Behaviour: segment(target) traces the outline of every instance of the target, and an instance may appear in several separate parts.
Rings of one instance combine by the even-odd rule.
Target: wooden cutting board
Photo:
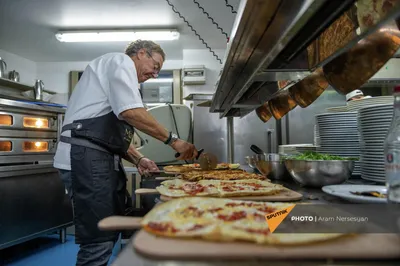
[[[229,197],[229,199],[241,200],[258,201],[272,202],[275,201],[280,202],[297,201],[302,199],[303,195],[299,193],[289,189],[286,188],[278,194],[265,196],[253,196],[233,197]],[[140,195],[160,194],[159,193],[156,189],[149,189],[144,188],[140,189],[136,189],[135,194]],[[160,199],[160,200],[164,201],[168,201],[173,199],[174,198],[162,195],[161,194]]]
[[[157,237],[142,230],[134,238],[133,245],[137,252],[144,256],[159,259],[188,260],[192,260],[196,259],[201,260],[234,260],[275,259],[284,259],[288,260],[295,259],[392,259],[400,258],[400,236],[393,234],[367,234],[356,236],[348,236],[321,243],[298,246],[289,246],[283,247],[258,245],[250,243],[221,243],[199,240],[188,240]]]

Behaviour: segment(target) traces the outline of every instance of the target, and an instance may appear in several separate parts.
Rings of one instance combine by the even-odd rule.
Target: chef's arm
[[[122,118],[131,125],[137,129],[163,142],[165,142],[169,137],[169,132],[161,125],[157,121],[145,108],[137,108],[131,109],[125,111],[121,113]]]
[[[138,165],[138,164],[143,157],[144,159],[144,155],[139,152],[135,147],[134,145],[130,144],[129,148],[128,149],[127,153],[124,159],[134,164],[134,165]]]
[[[170,139],[170,133],[144,108],[136,108],[127,110],[121,113],[122,118],[128,123],[133,126],[137,129],[165,143],[166,141]],[[198,153],[194,145],[182,140],[178,139],[171,142],[170,145],[173,149],[179,153],[179,157],[176,159],[181,160],[192,159],[197,157]]]

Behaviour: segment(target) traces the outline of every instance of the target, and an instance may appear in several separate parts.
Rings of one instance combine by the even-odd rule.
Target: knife
[[[197,155],[196,159],[197,161],[202,153],[203,153],[204,149],[200,149],[199,151],[198,149],[198,155]],[[180,153],[176,153],[175,156],[175,158],[178,158],[180,155]]]
[[[204,149],[200,149],[199,151],[198,149],[198,154],[196,158],[196,160],[199,160],[200,168],[203,170],[209,170],[214,169],[218,166],[217,165],[218,160],[216,156],[210,153],[204,153]],[[175,156],[176,158],[180,156],[180,153],[176,153]]]

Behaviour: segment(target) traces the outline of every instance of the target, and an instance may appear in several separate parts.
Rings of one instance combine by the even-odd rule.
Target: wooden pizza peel
[[[343,236],[333,239],[327,241],[305,244],[287,246],[279,245],[259,245],[254,243],[240,242],[217,242],[193,239],[184,239],[170,238],[153,235],[141,229],[134,237],[133,244],[135,250],[143,256],[155,259],[188,260],[252,260],[256,259],[267,260],[336,259],[356,259],[361,260],[384,259],[400,259],[400,236],[396,234],[371,234],[349,235]],[[99,229],[104,231],[111,230],[129,230],[141,228],[141,218],[135,217],[111,216],[100,221],[98,225]]]
[[[254,201],[277,202],[284,202],[297,201],[302,199],[303,195],[295,191],[291,190],[285,187],[282,191],[277,194],[272,195],[258,196],[245,196],[227,197],[227,199],[239,200]],[[138,195],[159,195],[159,192],[155,189],[144,188],[140,188],[140,189],[135,190],[135,194]],[[174,199],[174,198],[162,195],[160,195],[160,200],[164,201],[168,201]]]

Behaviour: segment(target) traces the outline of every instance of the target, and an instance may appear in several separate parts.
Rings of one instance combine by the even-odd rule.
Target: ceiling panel
[[[109,52],[123,51],[127,43],[61,43],[57,41],[54,35],[58,30],[79,29],[136,28],[177,28],[181,33],[181,37],[178,41],[164,42],[159,42],[165,51],[168,59],[177,60],[182,59],[182,49],[204,49],[205,47],[164,0],[33,0],[0,0],[0,49],[16,54],[36,62],[69,61],[88,61],[102,54]],[[226,49],[226,38],[199,9],[192,0],[170,0],[205,40],[212,49]],[[197,0],[226,33],[230,33],[235,17],[229,8],[225,6],[225,1],[207,0]],[[237,10],[240,0],[229,0],[230,4]]]

